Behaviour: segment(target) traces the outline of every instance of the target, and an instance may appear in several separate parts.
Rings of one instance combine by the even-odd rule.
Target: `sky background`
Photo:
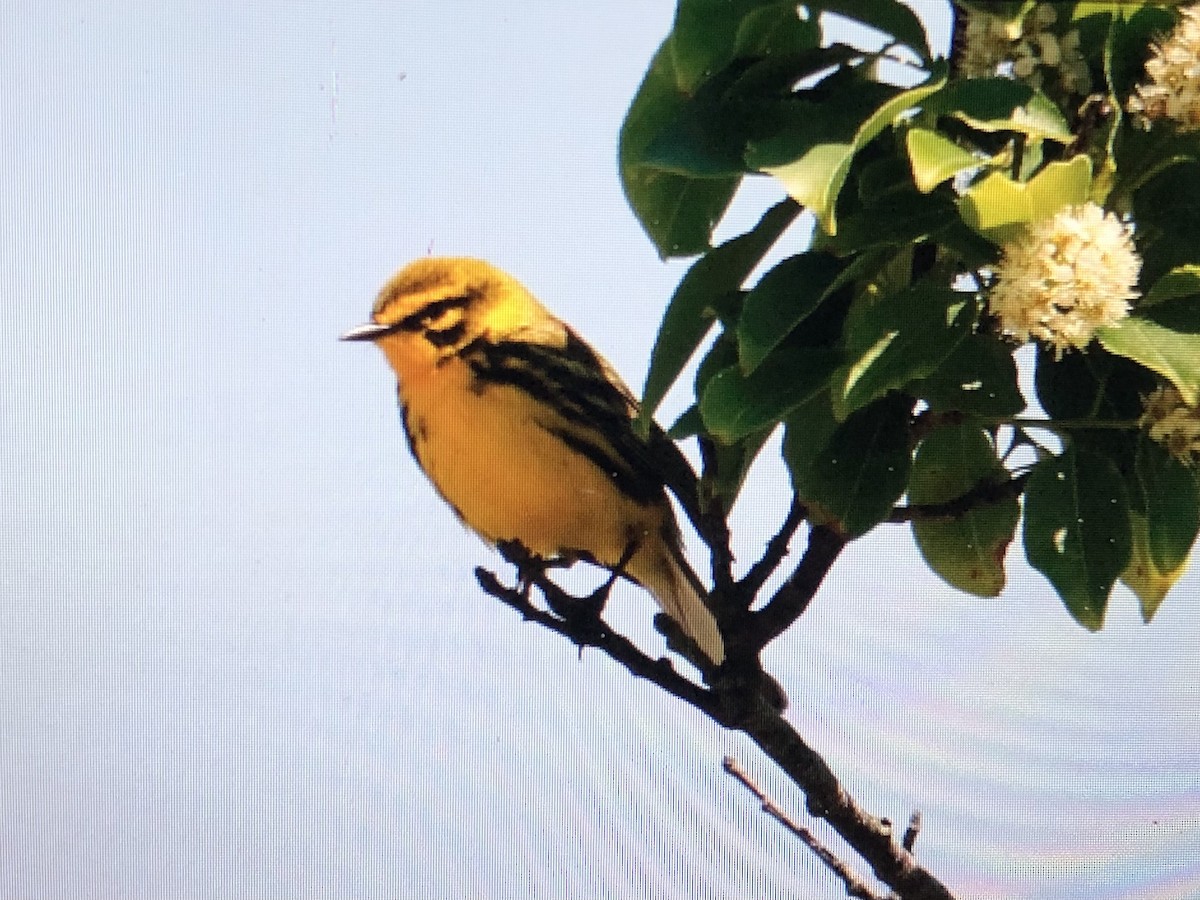
[[[376,350],[335,340],[366,317],[377,288],[404,262],[427,253],[481,255],[513,272],[640,385],[662,307],[684,268],[661,263],[625,205],[615,170],[616,134],[628,103],[674,12],[667,0],[599,3],[135,2],[18,3],[0,33],[0,131],[6,180],[0,225],[0,898],[604,897],[842,897],[842,890],[719,769],[729,752],[802,819],[803,801],[750,745],[637,682],[595,652],[583,655],[479,593],[471,568],[500,561],[444,508],[410,459],[396,415],[392,375]],[[791,693],[790,718],[871,812],[902,822],[921,808],[920,858],[964,899],[1161,900],[1200,895],[1200,576],[1192,572],[1146,628],[1128,591],[1116,591],[1105,631],[1086,634],[1013,549],[1008,592],[992,602],[959,595],[925,572],[907,531],[896,526],[851,547],[802,621],[772,647],[766,662]],[[768,452],[734,517],[743,560],[773,531],[787,503],[786,480]],[[655,649],[650,600],[626,590],[613,602],[612,619]],[[739,198],[732,222],[744,223],[778,192],[760,181]],[[944,4],[924,2],[941,46],[947,38]]]

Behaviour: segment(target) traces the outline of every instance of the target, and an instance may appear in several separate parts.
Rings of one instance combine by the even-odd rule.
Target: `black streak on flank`
[[[664,495],[662,473],[644,441],[633,431],[632,418],[636,411],[635,403],[611,376],[596,354],[570,331],[564,348],[517,341],[488,342],[477,338],[458,351],[473,373],[472,391],[481,394],[493,385],[514,387],[543,404],[567,422],[581,428],[544,426],[562,442],[601,469],[623,493],[642,504],[659,501]],[[584,434],[594,432],[599,440],[588,440]]]
[[[401,404],[401,415],[405,433],[410,451],[420,468],[428,476],[417,449],[418,445],[424,443],[428,440],[428,424],[423,418],[417,417],[415,422],[410,419],[409,410]],[[430,480],[440,498],[449,506],[460,521],[467,525],[466,520],[461,511],[442,491],[438,485]]]
[[[424,443],[429,439],[428,424],[424,418],[418,417],[415,423],[415,438],[418,443]]]
[[[424,472],[424,466],[417,448],[427,442],[429,436],[427,421],[422,417],[411,417],[409,409],[401,404],[401,414],[404,431],[409,449],[412,455]]]
[[[605,449],[564,428],[547,427],[547,430],[571,449],[587,459],[607,475],[620,492],[641,505],[647,505],[663,498],[663,488],[661,482],[651,478],[640,477],[640,473],[629,468],[624,462],[614,458],[612,454]]]

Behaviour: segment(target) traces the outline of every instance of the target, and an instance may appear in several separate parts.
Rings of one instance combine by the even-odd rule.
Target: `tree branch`
[[[624,666],[631,674],[655,684],[709,717],[720,726],[745,733],[772,759],[805,794],[809,813],[828,822],[871,867],[878,878],[896,890],[902,900],[954,900],[943,885],[917,864],[913,856],[894,840],[890,824],[865,812],[843,788],[825,761],[802,739],[756,683],[719,677],[714,688],[704,688],[677,673],[669,660],[650,658],[625,637],[613,631],[600,617],[603,598],[572,598],[536,569],[521,569],[522,587],[506,587],[493,573],[478,567],[475,573],[483,590],[522,614],[527,619],[569,640],[578,647],[593,646]],[[805,555],[788,584],[796,583],[792,591],[809,592],[809,598],[846,541],[826,526],[814,526]],[[531,584],[543,593],[552,611],[540,609],[528,599]],[[776,596],[784,594],[784,604],[767,606],[782,609],[791,602],[786,585]]]
[[[902,846],[907,851],[912,852],[923,823],[922,813],[918,810],[913,812],[910,818],[909,823],[902,840]]]
[[[723,769],[735,778],[759,800],[763,812],[778,822],[794,836],[798,838],[844,883],[847,895],[862,900],[886,900],[883,896],[873,891],[851,868],[820,841],[811,831],[795,822],[759,787],[731,756],[726,756],[723,761]]]
[[[948,520],[952,521],[960,518],[978,506],[1020,496],[1030,475],[1026,473],[1003,481],[982,480],[963,494],[944,502],[927,504],[911,504],[895,507],[886,519],[889,523],[900,523],[915,521]]]
[[[809,813],[826,821],[871,866],[876,877],[889,886],[904,900],[954,900],[947,888],[917,862],[914,856],[895,841],[890,823],[866,813],[844,789],[822,758],[810,748],[786,720],[760,704],[760,714],[749,718],[742,729],[805,793]]]
[[[649,681],[713,719],[718,717],[719,709],[715,692],[694,683],[677,672],[668,658],[654,659],[645,654],[626,638],[612,630],[599,618],[563,617],[537,607],[528,599],[527,592],[503,585],[495,574],[478,566],[475,570],[476,578],[484,591],[519,612],[523,618],[566,638],[581,649],[587,646],[595,647],[622,665],[634,676]]]
[[[734,561],[725,510],[710,498],[707,504],[701,503],[701,525],[698,529],[710,551],[713,589],[719,604],[722,599],[733,596],[735,582],[732,574]],[[701,454],[702,464],[701,481],[715,476],[716,458],[716,449],[712,440],[702,435],[697,438]]]
[[[750,569],[737,585],[747,606],[752,603],[765,582],[780,564],[789,551],[791,541],[807,514],[807,507],[794,495],[787,515],[779,530],[769,541],[762,556]]]
[[[847,543],[847,538],[828,525],[814,525],[809,529],[808,544],[794,572],[763,609],[750,614],[748,622],[741,634],[731,636],[730,644],[739,644],[759,650],[784,631],[802,615],[813,598],[831,567]]]

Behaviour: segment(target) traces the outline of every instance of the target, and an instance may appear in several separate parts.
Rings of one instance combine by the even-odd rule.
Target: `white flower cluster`
[[[1128,314],[1130,301],[1139,296],[1135,288],[1142,263],[1132,240],[1132,228],[1092,202],[1065,208],[1052,217],[1032,225],[1023,237],[1005,245],[988,303],[1006,333],[1021,341],[1040,340],[1052,346],[1059,358],[1066,349],[1086,347],[1099,327],[1114,324]]]
[[[1043,88],[1047,72],[1057,72],[1057,88],[1066,94],[1086,95],[1091,89],[1091,75],[1080,49],[1080,36],[1077,28],[1060,35],[1051,30],[1058,17],[1058,12],[1051,3],[1040,3],[1022,20],[1007,22],[1000,17],[977,11],[967,12],[962,68],[967,77],[980,77],[1009,74],[1035,88]]]
[[[1020,38],[1020,22],[1009,24],[999,17],[981,12],[960,10],[960,14],[966,16],[965,39],[961,64],[963,72],[967,77],[987,77],[996,75],[1003,64],[1012,61],[1013,44]]]
[[[1155,119],[1173,120],[1184,131],[1200,130],[1200,3],[1181,9],[1179,23],[1166,39],[1155,45],[1144,67],[1149,80],[1137,85],[1128,103],[1129,111],[1138,116],[1146,123]]]
[[[1151,438],[1165,446],[1172,455],[1189,466],[1200,460],[1200,407],[1188,406],[1175,386],[1165,385],[1154,390],[1149,396],[1144,398],[1144,412],[1139,424],[1148,429]]]

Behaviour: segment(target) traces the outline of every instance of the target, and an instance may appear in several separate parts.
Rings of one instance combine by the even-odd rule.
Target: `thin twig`
[[[847,538],[828,525],[814,525],[809,530],[807,547],[794,572],[779,589],[764,608],[751,614],[742,639],[746,646],[760,649],[784,631],[804,613],[830,569],[847,543]]]
[[[844,885],[848,896],[862,900],[885,900],[884,896],[873,891],[866,882],[819,840],[811,831],[797,823],[766,794],[739,765],[733,757],[725,756],[722,767],[756,797],[763,812],[775,820],[807,846]]]
[[[794,495],[787,515],[779,530],[769,541],[762,556],[748,571],[738,584],[738,588],[742,592],[744,601],[747,607],[752,603],[765,582],[780,564],[789,551],[791,541],[807,514],[807,507]]]
[[[886,521],[893,523],[902,523],[917,520],[924,521],[947,520],[952,521],[961,517],[976,507],[1002,500],[1016,498],[1022,493],[1029,477],[1028,473],[1001,481],[984,479],[963,494],[944,502],[925,504],[912,504],[894,507]]]
[[[902,840],[902,845],[905,850],[911,853],[914,849],[915,843],[922,827],[922,815],[919,810],[915,810],[911,816],[906,830]]]
[[[870,865],[875,876],[906,900],[953,900],[953,895],[897,841],[890,823],[869,813],[846,791],[823,758],[807,744],[788,721],[778,714],[769,714],[760,708],[759,714],[747,717],[741,729],[804,793],[808,812],[829,824]]]
[[[965,414],[957,411],[935,412],[927,408],[915,416],[910,431],[910,438],[914,446],[919,443],[933,431],[938,428],[961,424],[967,418]]]
[[[699,530],[710,551],[713,592],[719,599],[731,596],[734,590],[733,565],[734,559],[731,547],[731,539],[726,518],[727,511],[710,496],[707,503],[702,503],[702,525]],[[700,435],[698,441],[702,463],[701,484],[714,481],[716,477],[716,447],[712,440]]]
[[[1027,429],[1039,429],[1069,435],[1072,431],[1083,430],[1102,430],[1135,431],[1139,426],[1139,419],[1094,419],[1090,418],[1068,419],[1044,419],[1019,416],[1008,417],[995,417],[988,420],[989,424],[997,426],[1005,425]],[[1097,396],[1104,397],[1101,391]],[[1092,415],[1098,414],[1094,410]]]

